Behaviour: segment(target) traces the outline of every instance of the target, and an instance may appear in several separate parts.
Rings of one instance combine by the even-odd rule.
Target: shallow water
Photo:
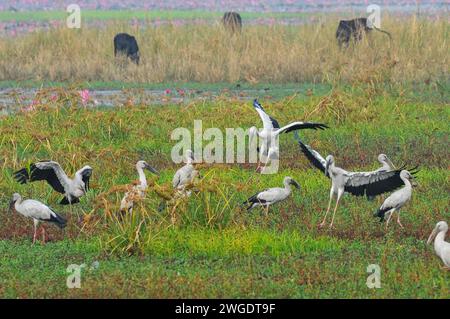
[[[278,97],[290,96],[305,89],[288,87],[290,88],[278,88],[272,91],[270,88],[256,89],[226,89],[208,90],[190,89],[186,90],[182,89],[175,89],[170,91],[158,89],[132,89],[116,90],[107,89],[89,90],[89,102],[85,105],[88,107],[105,107],[107,108],[123,106],[130,102],[134,105],[159,105],[188,104],[192,102],[211,101],[220,98],[225,98],[238,100],[249,101],[255,98],[272,98],[274,93]],[[0,89],[0,114],[10,114],[25,109],[31,105],[36,98],[40,90],[39,89],[25,88],[21,89],[13,88],[8,88],[4,89]]]

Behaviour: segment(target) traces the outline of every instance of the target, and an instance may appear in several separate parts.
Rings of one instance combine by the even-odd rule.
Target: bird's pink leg
[[[46,242],[46,231],[44,225],[41,226],[42,232],[42,238],[44,245]]]
[[[325,225],[326,219],[331,207],[331,204],[333,196],[333,192],[331,189],[330,194],[330,196],[327,210],[323,220],[319,225],[319,228],[321,228]]]
[[[404,228],[400,221],[400,212],[398,212],[397,215],[398,215],[397,219],[397,223],[399,224],[402,229],[404,229]]]
[[[35,244],[37,235],[37,227],[38,223],[35,219],[34,222],[34,229],[33,240],[33,244]]]
[[[336,203],[332,217],[331,224],[330,222],[329,228],[331,229],[333,227],[334,217],[335,219],[335,214],[337,210],[339,202],[343,192],[339,191],[337,197],[337,199]]]
[[[386,231],[388,227],[388,225],[394,212],[394,210],[392,210],[391,209],[390,214],[386,223]]]

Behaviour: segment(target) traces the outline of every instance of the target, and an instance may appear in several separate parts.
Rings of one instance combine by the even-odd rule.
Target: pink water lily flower
[[[89,90],[85,89],[84,89],[79,92],[81,97],[81,101],[83,105],[85,105],[89,102],[90,98],[90,95]]]
[[[170,93],[171,95],[171,90],[170,89],[166,89],[165,92],[165,94],[169,95]]]

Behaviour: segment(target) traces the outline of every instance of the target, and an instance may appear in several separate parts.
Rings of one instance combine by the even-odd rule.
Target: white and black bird
[[[172,181],[172,185],[174,189],[184,192],[186,186],[193,182],[194,178],[199,175],[197,171],[194,166],[194,158],[192,150],[187,150],[185,157],[185,165],[176,171]],[[187,194],[189,195],[190,193],[188,190]]]
[[[249,129],[249,133],[250,143],[257,135],[259,138],[261,147],[256,148],[267,166],[268,161],[280,158],[279,155],[278,139],[280,134],[303,129],[312,129],[316,130],[318,129],[322,130],[329,127],[327,125],[320,123],[296,121],[282,127],[279,124],[276,120],[267,114],[256,98],[253,102],[253,106],[258,113],[263,123],[263,127],[260,131],[254,126]]]
[[[86,194],[89,189],[89,181],[92,174],[92,168],[89,166],[85,166],[76,172],[73,178],[69,178],[61,167],[59,163],[52,161],[39,161],[30,165],[29,169],[23,168],[15,172],[14,176],[17,181],[22,184],[29,182],[40,181],[44,180],[56,191],[64,195],[64,197],[59,204],[65,205],[79,203],[79,198]]]
[[[145,196],[145,192],[148,187],[148,185],[144,169],[148,170],[153,173],[157,175],[159,174],[157,170],[148,164],[146,161],[141,160],[136,163],[136,169],[138,173],[139,179],[139,184],[133,186],[131,190],[127,192],[121,201],[120,208],[121,213],[131,213],[134,205],[134,201],[141,199]]]
[[[270,188],[257,193],[252,196],[245,201],[242,205],[249,205],[247,208],[248,211],[254,208],[259,206],[265,209],[266,216],[268,214],[269,206],[284,200],[289,197],[292,191],[291,186],[292,185],[298,189],[300,189],[300,185],[293,179],[287,175],[283,181],[284,187],[280,187]]]
[[[35,243],[37,235],[37,227],[40,222],[48,222],[56,224],[61,229],[65,227],[67,223],[66,219],[59,215],[46,205],[36,200],[31,199],[23,200],[21,196],[17,193],[14,193],[12,199],[10,203],[10,207],[11,211],[14,208],[17,212],[26,217],[32,218],[34,222],[34,226],[33,243]],[[43,229],[43,236],[45,241],[45,228],[41,228]]]
[[[330,197],[327,210],[324,218],[319,226],[323,227],[331,207],[331,203],[334,196],[337,197],[336,203],[330,225],[330,229],[333,225],[335,214],[341,197],[346,192],[356,196],[366,196],[369,198],[385,193],[393,191],[405,184],[400,175],[402,169],[392,170],[391,171],[379,170],[368,172],[350,172],[336,166],[333,155],[328,155],[325,160],[317,151],[313,150],[310,146],[305,144],[296,135],[296,138],[302,152],[313,166],[322,171],[325,175],[331,179],[332,183],[330,191]],[[417,173],[416,168],[410,170],[411,174]]]
[[[413,177],[411,173],[406,170],[402,170],[400,173],[400,177],[403,182],[405,186],[402,188],[396,191],[386,198],[381,206],[374,215],[379,218],[381,222],[385,220],[385,215],[389,214],[386,224],[386,229],[394,212],[397,212],[397,222],[402,229],[403,227],[400,220],[400,209],[404,206],[410,201],[412,194],[413,181]]]
[[[426,244],[430,244],[434,238],[434,247],[436,255],[441,258],[447,270],[450,270],[450,243],[445,241],[445,237],[449,229],[448,224],[444,221],[439,221],[436,225],[429,237]]]

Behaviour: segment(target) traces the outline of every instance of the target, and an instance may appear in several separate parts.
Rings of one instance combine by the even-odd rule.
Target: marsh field
[[[448,16],[386,15],[382,27],[392,33],[392,41],[375,31],[357,45],[340,51],[334,37],[339,14],[281,14],[265,17],[263,13],[243,14],[244,26],[241,34],[230,35],[219,23],[220,13],[184,12],[163,15],[166,23],[152,24],[154,17],[142,14],[134,25],[118,13],[90,17],[86,27],[74,31],[61,26],[0,36],[0,88],[7,89],[8,111],[1,114],[0,125],[0,298],[450,298],[450,275],[426,241],[437,221],[450,221],[449,135],[450,131],[449,24]],[[256,164],[197,164],[201,173],[191,197],[159,211],[161,201],[173,197],[172,176],[180,166],[171,160],[172,131],[179,126],[193,130],[195,120],[202,120],[203,129],[214,127],[224,131],[230,127],[247,129],[261,122],[251,103],[257,97],[267,112],[282,124],[296,120],[326,123],[330,128],[322,131],[302,130],[300,136],[324,156],[334,154],[338,165],[351,171],[368,171],[378,168],[377,155],[385,152],[395,164],[420,167],[411,202],[401,211],[403,230],[393,221],[388,228],[372,215],[383,201],[345,195],[337,212],[334,229],[317,229],[328,205],[330,181],[308,162],[291,134],[284,134],[280,140],[281,159],[278,174],[256,174]],[[61,196],[43,182],[20,185],[13,179],[13,172],[38,160],[56,160],[70,174],[86,164],[92,166],[91,190],[73,207],[58,205]],[[32,221],[8,209],[13,192],[42,201],[69,220],[64,231],[47,224],[48,242],[32,244]],[[302,185],[287,200],[272,207],[267,217],[261,210],[246,211],[240,204],[251,195],[268,187],[281,186],[284,176],[291,176]],[[129,184],[137,179],[135,163],[142,158],[159,170],[161,176],[147,175],[150,186],[145,197],[124,220],[117,217],[120,201]],[[120,31],[136,35],[142,53],[140,66],[113,57],[112,37]],[[94,92],[108,89],[116,92],[108,107],[80,95],[81,90]],[[58,20],[60,13],[19,13],[17,22]],[[80,288],[67,288],[68,266],[83,264]],[[381,288],[371,289],[366,285],[369,264],[380,266]],[[8,23],[8,13],[1,12],[0,22]],[[155,99],[145,95],[148,90],[158,92]],[[302,19],[300,24],[284,23],[294,18]],[[203,18],[206,23],[191,23]]]

